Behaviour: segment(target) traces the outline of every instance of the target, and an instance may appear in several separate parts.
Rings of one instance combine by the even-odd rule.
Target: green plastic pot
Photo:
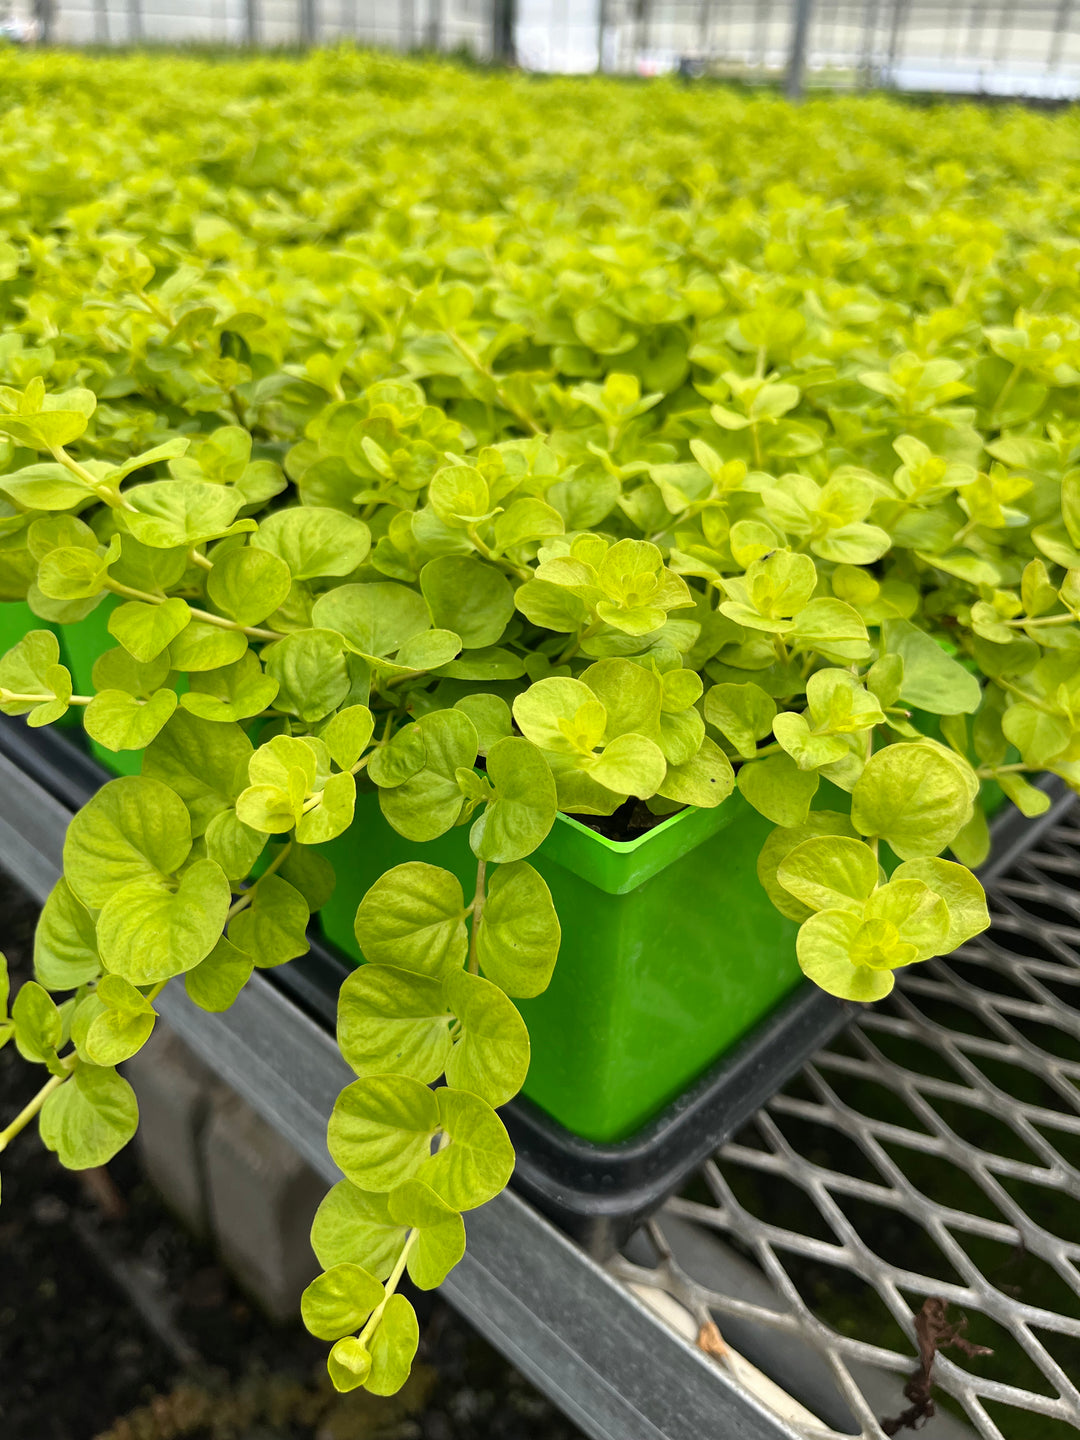
[[[552,982],[543,996],[517,1002],[530,1029],[533,1057],[523,1092],[561,1124],[585,1139],[604,1144],[630,1135],[679,1094],[804,981],[795,956],[796,924],[776,912],[757,879],[755,860],[772,826],[736,793],[715,810],[682,810],[633,841],[615,842],[562,814],[531,861],[548,882],[562,927],[563,942]],[[361,896],[389,867],[409,861],[426,861],[456,873],[467,896],[474,890],[476,866],[465,826],[424,845],[405,840],[384,821],[374,790],[358,794],[356,820],[348,833],[322,848],[338,873],[337,889],[319,916],[325,938],[359,963],[362,959],[352,923]],[[88,693],[95,659],[116,643],[108,631],[111,596],[81,622],[63,627],[63,641],[77,691]],[[91,752],[113,774],[139,773],[142,752],[113,753],[90,741]],[[843,797],[823,783],[815,804],[834,809]]]
[[[13,647],[30,631],[37,629],[55,629],[52,625],[35,616],[26,601],[8,601],[0,603],[0,655],[5,654]]]
[[[802,982],[793,947],[797,926],[777,913],[757,881],[755,859],[772,826],[735,794],[717,809],[681,811],[632,842],[609,841],[573,818],[561,816],[531,861],[550,886],[564,937],[554,978],[543,996],[517,1002],[529,1027],[533,1049],[524,1093],[568,1129],[591,1141],[608,1142],[629,1135],[678,1094]],[[324,848],[339,874],[336,893],[320,914],[325,937],[355,959],[361,958],[352,927],[359,897],[386,869],[406,861],[423,860],[453,870],[471,896],[477,864],[468,844],[468,827],[459,827],[435,842],[417,845],[402,838],[383,819],[375,793],[358,796],[357,819],[350,831]]]
[[[120,600],[110,594],[83,620],[62,626],[62,639],[66,660],[72,675],[74,692],[78,694],[93,695],[92,675],[94,663],[106,651],[115,647],[118,643],[108,630],[108,618]],[[86,741],[89,751],[101,765],[115,775],[136,775],[141,772],[143,751],[112,752],[87,736]]]

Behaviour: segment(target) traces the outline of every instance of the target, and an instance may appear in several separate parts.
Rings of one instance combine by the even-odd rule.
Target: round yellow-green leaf
[[[432,1096],[437,1102],[438,1124],[449,1137],[449,1143],[411,1172],[428,1185],[454,1210],[464,1211],[486,1203],[506,1187],[514,1166],[514,1151],[501,1120],[487,1103],[474,1093],[442,1087]]]
[[[930,857],[905,862],[897,868],[892,877],[894,881],[919,880],[945,900],[949,914],[949,930],[944,953],[949,953],[988,928],[991,922],[982,885],[966,866],[942,859]]]
[[[306,1288],[301,1297],[301,1315],[306,1328],[320,1339],[332,1341],[360,1329],[385,1296],[383,1286],[375,1276],[356,1263],[343,1262],[335,1265],[318,1276]]]
[[[83,721],[87,734],[106,748],[116,752],[127,750],[144,750],[162,730],[177,706],[177,695],[172,689],[160,689],[145,701],[122,690],[103,690],[98,692],[85,709]]]
[[[265,548],[257,548],[254,544],[232,551],[216,559],[206,581],[207,594],[214,606],[226,616],[245,626],[257,626],[283,604],[288,597],[292,582],[289,566],[280,556]]]
[[[338,1005],[337,1036],[342,1055],[360,1078],[371,1075],[403,1074],[428,1083],[442,1074],[451,1050],[447,998],[440,981],[385,965],[367,964],[352,972],[342,984]]]
[[[494,789],[494,797],[487,802],[470,829],[470,844],[475,854],[485,861],[503,863],[520,860],[535,850],[546,837],[555,821],[557,806],[555,780],[541,752],[525,738],[507,737],[494,742],[487,756],[487,776]]]
[[[500,987],[478,976],[459,970],[450,973],[445,982],[446,1001],[462,1027],[449,1056],[444,1061],[447,1084],[455,1089],[472,1092],[494,1107],[501,1106],[519,1092],[529,1068],[530,1046],[527,1028],[516,1008]]]
[[[364,1388],[375,1395],[390,1396],[402,1388],[409,1376],[419,1341],[419,1326],[413,1307],[403,1295],[395,1293],[388,1299],[379,1324],[370,1342],[371,1366]]]
[[[461,1258],[465,1249],[465,1230],[460,1214],[439,1197],[429,1186],[418,1180],[408,1180],[387,1195],[389,1215],[401,1226],[418,1232],[407,1259],[409,1278],[421,1289],[428,1290],[438,1287]]]
[[[348,1336],[337,1340],[327,1359],[328,1372],[335,1389],[343,1394],[363,1386],[371,1369],[371,1355],[356,1336]]]
[[[462,964],[469,944],[465,920],[467,912],[460,882],[449,871],[418,861],[398,865],[385,872],[368,890],[358,908],[353,929],[366,960],[434,976]]]
[[[327,576],[346,576],[362,564],[370,549],[370,530],[361,520],[327,507],[302,506],[278,511],[265,516],[251,540],[252,546],[269,552],[285,562],[294,580],[307,580]]]
[[[737,772],[737,784],[741,795],[760,813],[776,824],[788,828],[806,824],[810,804],[821,780],[816,771],[801,771],[793,759],[785,753],[776,753],[744,763]]]
[[[481,924],[477,936],[477,952],[480,965],[486,976],[510,996],[533,997],[546,989],[555,965],[561,941],[561,930],[547,884],[537,871],[524,861],[498,867],[489,880]]]
[[[348,1180],[341,1180],[329,1191],[320,1204],[312,1223],[311,1244],[320,1264],[327,1268],[345,1261],[360,1263],[380,1279],[385,1280],[390,1274],[400,1253],[408,1226],[393,1219],[389,1207],[389,1194],[362,1190]]]
[[[862,835],[883,837],[902,861],[938,854],[956,836],[972,814],[972,800],[963,763],[940,748],[916,742],[903,742],[891,745],[871,756],[852,792],[851,822]]]
[[[103,1068],[80,1061],[71,1077],[48,1096],[41,1112],[39,1126],[43,1144],[57,1154],[62,1165],[69,1169],[95,1168],[108,1163],[133,1136],[138,1126],[138,1106],[132,1087],[111,1068]]]
[[[107,783],[70,821],[64,847],[64,871],[73,892],[89,909],[100,910],[119,889],[135,881],[153,881],[180,868],[191,849],[191,825],[182,799],[167,785],[151,777],[124,777]]]
[[[98,952],[96,925],[87,908],[75,897],[66,879],[61,877],[50,893],[39,918],[34,937],[34,971],[37,982],[50,991],[72,990],[97,978],[101,970],[101,960]]]
[[[423,1083],[403,1075],[376,1075],[352,1082],[338,1097],[328,1127],[329,1152],[346,1177],[362,1189],[386,1192],[415,1175],[428,1160],[431,1142],[440,1125],[440,1109],[434,1093]]]
[[[895,984],[892,972],[854,963],[852,953],[863,922],[860,917],[845,910],[825,910],[812,915],[800,928],[797,939],[797,953],[800,966],[804,973],[822,989],[842,999],[864,1002],[877,1001],[889,993]]]
[[[184,873],[175,892],[161,879],[137,879],[110,895],[97,921],[99,947],[105,968],[137,985],[151,985],[193,968],[212,951],[223,930],[232,897],[229,882],[220,867],[211,860],[198,860]]]
[[[777,867],[777,879],[784,889],[812,910],[842,909],[861,915],[864,903],[874,890],[878,880],[878,862],[872,850],[863,841],[834,835],[818,835],[804,840],[790,851]]]
[[[253,962],[250,956],[240,950],[223,935],[207,957],[185,974],[185,989],[190,1000],[200,1008],[211,1013],[222,1013],[231,1006],[250,977],[253,969]]]

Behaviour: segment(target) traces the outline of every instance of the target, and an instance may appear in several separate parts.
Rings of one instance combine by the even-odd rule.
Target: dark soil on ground
[[[41,1145],[34,1128],[23,1133],[3,1155],[0,1221],[0,1436],[7,1440],[359,1440],[580,1440],[580,1433],[437,1297],[422,1324],[421,1350],[412,1380],[400,1396],[386,1401],[360,1393],[338,1398],[325,1378],[325,1346],[296,1325],[275,1326],[253,1306],[218,1263],[213,1251],[181,1228],[142,1178],[133,1156],[124,1153],[105,1170],[70,1176]],[[28,976],[35,906],[0,877],[0,944],[11,964],[14,986]],[[5,1124],[42,1084],[42,1068],[24,1063],[10,1043],[0,1054],[0,1113]]]

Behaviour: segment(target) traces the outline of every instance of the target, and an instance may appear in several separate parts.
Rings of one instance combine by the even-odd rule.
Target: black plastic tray
[[[859,1006],[834,999],[807,982],[641,1130],[618,1143],[596,1144],[579,1138],[522,1096],[500,1110],[518,1154],[512,1186],[598,1258],[611,1254],[691,1174],[708,1154],[724,1142],[859,1011]],[[31,730],[21,721],[0,717],[0,751],[69,809],[77,809],[110,777],[81,747],[81,731]],[[338,988],[353,966],[316,933],[310,934],[311,950],[306,956],[265,973],[298,1005],[326,1028],[334,1029]],[[1006,867],[1025,844],[1026,822],[1011,807],[994,825],[994,855],[983,871],[984,879]]]

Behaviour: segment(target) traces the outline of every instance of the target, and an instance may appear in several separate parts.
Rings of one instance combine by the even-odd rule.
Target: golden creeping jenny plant
[[[477,861],[476,892],[422,861],[394,867],[357,901],[356,933],[367,962],[342,986],[338,1039],[357,1077],[335,1106],[328,1142],[345,1176],[320,1207],[312,1238],[325,1271],[304,1294],[304,1320],[330,1343],[334,1383],[389,1394],[404,1382],[417,1342],[416,1317],[397,1284],[439,1285],[465,1246],[461,1214],[502,1190],[514,1158],[496,1109],[521,1087],[530,1047],[513,1000],[545,989],[561,938],[550,895],[529,859],[561,811],[602,817],[635,799],[655,812],[745,802],[774,822],[758,871],[776,906],[799,922],[799,963],[827,991],[861,1001],[887,995],[896,969],[953,950],[988,924],[976,866],[989,844],[980,790],[993,781],[1028,815],[1048,804],[1026,775],[1050,770],[1080,789],[1080,227],[1077,118],[829,101],[792,111],[770,98],[566,81],[542,85],[338,52],[295,62],[0,56],[6,186],[0,198],[0,596],[28,602],[42,623],[0,660],[0,710],[42,726],[75,707],[95,742],[142,755],[141,774],[109,782],[70,825],[62,878],[40,918],[33,981],[0,1000],[0,1037],[49,1073],[38,1097],[0,1133],[0,1150],[33,1119],[67,1166],[104,1164],[136,1129],[135,1097],[115,1068],[149,1038],[160,988],[180,974],[195,1004],[224,1010],[253,972],[304,953],[306,925],[335,882],[320,848],[352,824],[357,787],[375,787],[386,821],[417,842],[466,824]],[[77,696],[56,636],[102,605],[114,643]]]

